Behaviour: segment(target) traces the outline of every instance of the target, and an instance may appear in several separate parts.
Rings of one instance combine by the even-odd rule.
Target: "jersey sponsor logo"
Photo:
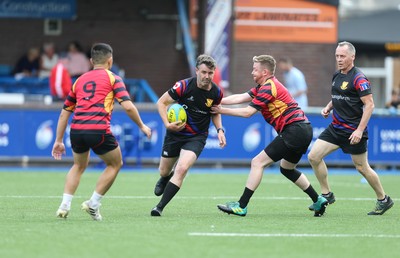
[[[368,82],[364,82],[360,84],[360,90],[363,91],[369,89],[369,83]]]
[[[332,95],[332,99],[343,100],[349,101],[350,99],[350,97],[346,96],[336,95]]]
[[[206,99],[206,103],[204,104],[208,107],[211,107],[213,103],[213,99]]]
[[[194,101],[194,97],[192,96],[186,99],[189,101]]]
[[[346,90],[347,88],[348,82],[346,82],[344,81],[340,87],[342,90]]]

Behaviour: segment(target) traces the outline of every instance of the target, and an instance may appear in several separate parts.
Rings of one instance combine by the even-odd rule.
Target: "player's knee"
[[[184,177],[187,173],[190,167],[186,166],[182,166],[182,165],[179,166],[177,165],[174,170],[174,174],[183,176]]]
[[[79,173],[83,173],[87,167],[88,165],[88,163],[74,163],[74,165],[73,165],[75,170]]]
[[[309,162],[312,164],[316,164],[320,163],[322,159],[313,153],[310,152],[307,157]]]
[[[263,160],[261,160],[256,157],[254,157],[251,161],[251,168],[263,169],[265,166],[262,161]]]
[[[298,180],[302,173],[295,169],[286,169],[282,167],[280,167],[280,172],[287,178],[294,183],[295,182]]]
[[[355,167],[356,169],[361,175],[366,176],[372,169],[368,166],[364,166],[360,164],[355,164]]]

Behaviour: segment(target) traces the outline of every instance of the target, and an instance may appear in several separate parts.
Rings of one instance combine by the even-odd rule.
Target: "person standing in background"
[[[284,82],[285,87],[289,90],[289,92],[296,101],[301,108],[303,109],[308,107],[307,86],[304,74],[297,68],[293,66],[292,59],[284,57],[286,58],[282,58],[278,61],[279,69],[283,70]]]

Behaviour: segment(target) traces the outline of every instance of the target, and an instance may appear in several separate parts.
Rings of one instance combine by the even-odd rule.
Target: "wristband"
[[[224,129],[222,128],[217,128],[217,133],[220,133],[218,132],[222,130],[223,133],[225,133]]]

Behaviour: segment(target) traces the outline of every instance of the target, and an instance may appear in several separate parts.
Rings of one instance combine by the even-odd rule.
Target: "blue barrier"
[[[10,157],[51,158],[50,154],[56,131],[56,125],[60,110],[24,110],[18,109],[12,110],[3,108],[0,112],[0,158]],[[198,161],[210,164],[224,163],[231,164],[241,163],[249,164],[250,160],[260,152],[276,135],[275,131],[264,121],[261,115],[257,114],[249,119],[227,116],[223,116],[223,124],[225,128],[227,140],[227,145],[224,149],[220,149],[216,129],[211,125],[208,139],[204,150]],[[139,164],[144,160],[156,161],[160,157],[162,144],[165,133],[165,128],[156,110],[150,111],[141,111],[141,116],[144,122],[152,129],[153,135],[151,140],[147,141],[136,126],[126,115],[122,110],[117,110],[113,113],[112,130],[119,141],[125,158],[134,158]],[[370,165],[400,166],[400,118],[395,116],[388,116],[372,115],[369,125],[369,147],[368,152]],[[319,135],[330,123],[331,118],[325,119],[317,114],[307,114],[313,126],[314,134],[313,143]],[[338,165],[352,165],[351,157],[338,150],[327,157],[325,161],[329,164]],[[69,144],[69,136],[67,131],[64,141],[67,147],[67,157],[73,157]],[[306,155],[301,160],[301,164],[308,164]]]
[[[26,77],[18,80],[13,77],[0,77],[0,92],[9,93],[35,94],[50,95],[49,79],[44,79],[32,78]]]
[[[158,101],[158,97],[145,79],[124,79],[124,81],[129,92],[130,92],[131,96],[135,96],[135,101],[138,102],[150,102],[155,103]]]
[[[49,82],[48,78],[43,79],[35,78],[30,78],[26,77],[18,80],[13,77],[0,77],[0,93],[14,93],[31,94],[50,95],[50,91]],[[157,103],[158,98],[154,91],[145,79],[128,79],[124,79],[127,88],[133,98],[135,102],[148,102]]]

